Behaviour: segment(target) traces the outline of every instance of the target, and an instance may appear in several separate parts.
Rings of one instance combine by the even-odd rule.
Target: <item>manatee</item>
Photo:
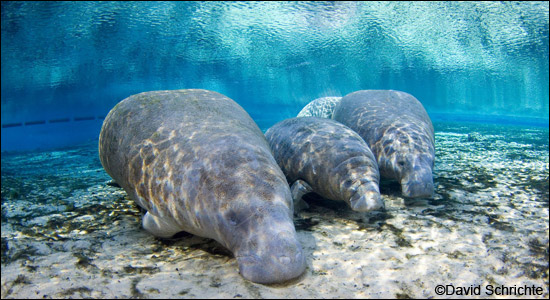
[[[434,148],[434,131],[432,123],[422,104],[413,96],[405,92],[390,90],[362,90],[345,95],[336,106],[333,113],[333,119],[346,125],[355,131],[366,141],[378,161],[381,178],[395,179],[400,182],[402,189],[402,194],[407,197],[428,197],[432,196],[434,188],[432,171],[435,159]]]
[[[314,192],[327,199],[345,201],[354,211],[368,211],[384,207],[379,191],[379,172],[374,155],[360,136],[349,128],[333,120],[314,117],[298,117],[280,121],[267,130],[265,135],[273,151],[274,157],[286,176],[288,182],[292,184],[291,190],[295,203],[307,192]]]
[[[316,117],[326,118],[331,119],[334,108],[339,101],[340,101],[342,97],[322,97],[314,100],[309,103],[298,113],[297,117],[307,117],[311,116]]]
[[[113,108],[104,120],[99,139],[99,156],[104,169],[128,194],[136,203],[147,211],[142,220],[143,228],[156,236],[166,238],[183,231],[196,235],[214,239],[233,253],[237,261],[241,275],[251,281],[264,284],[282,282],[299,276],[305,269],[305,258],[293,224],[293,208],[290,190],[284,175],[273,158],[270,148],[262,132],[246,112],[235,102],[226,96],[212,91],[196,89],[155,91],[137,94],[124,99]]]

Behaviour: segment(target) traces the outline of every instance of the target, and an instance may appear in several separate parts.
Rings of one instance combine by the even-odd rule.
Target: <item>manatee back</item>
[[[262,136],[262,132],[246,112],[239,105],[229,98],[216,92],[197,89],[171,90],[145,92],[133,95],[121,101],[112,109],[104,120],[99,139],[99,154],[101,162],[108,174],[122,186],[127,180],[129,174],[125,172],[129,163],[137,155],[138,145],[145,147],[138,156],[145,158],[147,150],[152,144],[159,151],[176,144],[185,145],[189,139],[209,137],[213,138],[233,134],[239,129],[245,132],[253,132],[251,139],[255,136]],[[268,147],[264,140],[256,139],[258,143]]]
[[[315,117],[326,118],[331,119],[333,114],[333,110],[342,97],[321,97],[323,98],[318,98],[314,100],[309,103],[298,113],[297,117]]]
[[[101,162],[108,174],[124,188],[131,198],[153,215],[174,219],[182,229],[191,233],[220,240],[213,229],[218,212],[232,202],[245,201],[244,205],[250,205],[250,199],[266,199],[258,205],[270,205],[271,197],[278,190],[289,193],[284,176],[273,158],[268,144],[260,129],[245,111],[234,101],[218,93],[204,90],[150,91],[134,95],[122,101],[113,108],[104,121],[99,141],[99,153]],[[196,210],[205,212],[195,217]]]
[[[334,109],[333,119],[338,121],[348,126],[357,132],[368,143],[371,148],[374,143],[380,139],[387,129],[391,127],[410,126],[413,124],[419,128],[434,142],[434,130],[430,118],[421,103],[413,96],[405,92],[390,90],[361,90],[349,94],[343,97]]]

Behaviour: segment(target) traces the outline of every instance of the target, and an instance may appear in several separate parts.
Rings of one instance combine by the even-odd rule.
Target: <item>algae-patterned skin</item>
[[[291,184],[294,201],[299,201],[303,193],[312,191],[328,199],[344,201],[355,211],[368,211],[384,207],[379,191],[379,171],[374,155],[360,136],[349,128],[333,120],[315,117],[298,117],[284,120],[276,124],[266,131],[266,137],[273,151],[274,157]],[[298,189],[306,189],[300,193]]]
[[[336,105],[341,99],[343,97],[322,97],[314,100],[310,102],[298,113],[297,117],[318,117],[331,119],[332,117],[333,111]]]
[[[332,118],[356,131],[367,143],[377,159],[381,177],[398,180],[402,188],[402,194],[407,197],[432,197],[434,188],[432,172],[435,158],[434,131],[432,123],[422,104],[413,96],[405,92],[390,90],[361,90],[349,94],[343,97],[335,107]]]
[[[214,239],[234,253],[243,277],[257,283],[271,283],[282,282],[299,276],[305,269],[305,257],[295,232],[291,194],[286,179],[274,159],[268,144],[262,132],[246,112],[235,102],[226,96],[212,91],[195,89],[145,92],[128,97],[116,105],[109,113],[104,121],[99,140],[99,156],[104,169],[137,203],[147,211],[143,218],[143,227],[158,237],[170,237],[181,231]]]

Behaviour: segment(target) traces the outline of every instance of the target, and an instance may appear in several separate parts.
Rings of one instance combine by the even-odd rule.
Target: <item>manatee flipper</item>
[[[303,209],[305,209],[309,208],[309,205],[301,198],[306,194],[312,192],[313,192],[313,190],[310,185],[306,182],[302,180],[297,180],[292,184],[291,188],[291,192],[294,204],[294,211],[295,213]]]
[[[121,187],[116,181],[112,180],[108,182],[107,181],[106,185],[118,188],[122,188]]]
[[[152,234],[158,237],[165,238],[169,238],[181,231],[181,227],[172,222],[166,218],[160,218],[153,215],[148,212],[143,216],[142,223],[143,228]]]

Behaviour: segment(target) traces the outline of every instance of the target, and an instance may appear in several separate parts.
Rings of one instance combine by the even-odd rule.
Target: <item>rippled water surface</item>
[[[307,103],[321,96],[342,96],[361,89],[392,89],[408,92],[421,101],[431,117],[434,113],[453,116],[460,114],[536,122],[548,126],[549,80],[548,74],[549,2],[356,2],[210,2],[38,2],[2,2],[2,150],[14,150],[57,147],[97,137],[102,119],[115,104],[132,94],[155,90],[197,88],[217,91],[235,100],[262,126],[269,127],[282,119],[294,116]],[[31,135],[33,141],[17,137]]]

